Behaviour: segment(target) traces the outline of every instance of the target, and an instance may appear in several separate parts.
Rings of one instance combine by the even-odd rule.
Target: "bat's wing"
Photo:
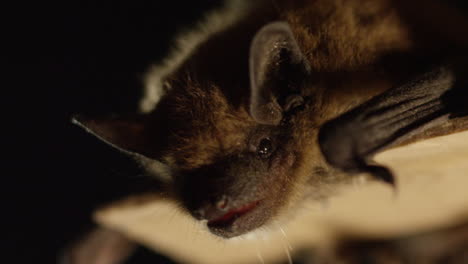
[[[465,81],[461,81],[458,71],[451,66],[443,66],[423,74],[403,85],[389,90],[352,110],[325,124],[321,129],[319,135],[319,143],[325,159],[334,167],[350,173],[367,172],[380,179],[393,184],[394,180],[393,176],[387,168],[376,165],[371,158],[378,152],[390,147],[407,143],[417,140],[462,130],[468,129],[468,88]]]
[[[468,130],[468,116],[464,116],[462,117],[456,117],[450,118],[444,122],[440,124],[433,126],[421,131],[418,133],[414,133],[400,140],[396,143],[391,146],[392,147],[402,146],[414,142],[435,137],[440,136],[446,135],[466,130]]]

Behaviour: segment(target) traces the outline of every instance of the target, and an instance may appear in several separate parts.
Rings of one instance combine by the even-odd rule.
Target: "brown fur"
[[[411,41],[408,30],[403,24],[397,13],[396,7],[391,5],[390,1],[384,0],[377,1],[371,0],[360,1],[350,0],[336,0],[330,1],[316,0],[314,1],[307,1],[286,11],[282,16],[291,26],[296,35],[299,44],[307,56],[314,71],[352,71],[373,64],[376,60],[387,52],[406,51],[411,47]]]
[[[172,82],[173,90],[170,91],[169,100],[171,111],[170,116],[174,119],[171,127],[174,132],[169,138],[173,143],[163,159],[173,165],[185,170],[197,168],[207,164],[213,163],[216,157],[228,154],[234,152],[245,138],[242,132],[254,125],[252,120],[249,116],[245,109],[236,109],[231,105],[228,104],[227,100],[221,93],[218,87],[209,84],[204,86],[199,83],[188,76],[183,87],[177,86],[176,82]]]
[[[407,31],[397,16],[395,8],[390,6],[388,1],[321,1],[308,1],[302,5],[290,7],[286,4],[287,9],[278,16],[290,24],[317,77],[317,85],[314,90],[308,91],[318,97],[317,102],[322,105],[314,107],[316,120],[306,128],[317,127],[325,121],[366,100],[375,94],[388,88],[393,84],[383,72],[382,68],[375,64],[378,59],[390,52],[407,51],[411,45]],[[174,158],[174,160],[185,160],[194,167],[207,163],[208,155],[216,156],[216,149],[229,152],[242,138],[233,139],[235,129],[241,130],[254,125],[247,113],[248,84],[244,80],[245,76],[238,76],[241,82],[235,86],[224,81],[217,73],[219,68],[233,76],[240,74],[236,68],[231,71],[232,65],[240,65],[239,59],[245,61],[247,57],[245,47],[238,50],[212,50],[213,43],[208,42],[174,74],[168,79],[168,84],[172,89],[166,98],[174,105],[173,113],[174,119],[182,117],[180,123],[185,125],[190,131],[179,129],[174,139],[175,145],[180,146],[174,149],[174,154],[185,158]],[[223,45],[235,29],[231,29],[224,35],[214,37],[211,41],[219,45]],[[231,90],[238,92],[237,97],[243,98],[238,106],[231,103],[239,100],[230,100]],[[250,37],[244,43],[234,44],[234,48],[248,46]],[[206,54],[205,47],[210,47],[210,54]],[[254,30],[247,30],[246,35],[253,34]],[[230,58],[230,52],[236,54],[236,58]],[[275,19],[277,15],[273,15],[271,19]],[[256,29],[259,25],[251,26]],[[214,76],[214,80],[207,79]],[[196,157],[191,154],[197,152]]]

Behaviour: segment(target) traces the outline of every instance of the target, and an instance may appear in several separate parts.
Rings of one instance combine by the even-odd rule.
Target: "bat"
[[[442,2],[431,1],[427,3],[384,0],[347,1],[333,0],[261,1],[255,4],[238,3],[236,19],[229,16],[222,16],[227,21],[223,26],[201,28],[195,44],[189,47],[179,46],[181,57],[174,56],[160,67],[153,67],[147,74],[145,96],[141,99],[141,112],[112,118],[77,115],[74,122],[104,141],[133,158],[147,170],[148,177],[155,177],[163,183],[165,193],[195,218],[205,222],[210,232],[224,238],[236,237],[267,226],[274,220],[286,222],[301,204],[310,200],[323,200],[336,192],[336,185],[350,183],[359,173],[395,185],[395,179],[390,169],[373,162],[372,157],[384,149],[433,136],[446,134],[468,128],[467,113],[468,25],[468,20],[457,10]],[[212,14],[212,22],[219,20],[219,14]],[[421,17],[422,7],[426,15]]]

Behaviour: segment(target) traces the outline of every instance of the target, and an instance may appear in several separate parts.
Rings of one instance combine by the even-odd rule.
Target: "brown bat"
[[[238,3],[236,19],[226,14],[211,14],[212,21],[229,20],[228,26],[198,28],[209,35],[189,48],[180,47],[183,59],[179,56],[165,63],[166,67],[156,67],[148,72],[146,92],[141,105],[141,113],[113,118],[94,118],[77,115],[75,122],[144,165],[150,177],[160,178],[164,185],[164,192],[197,219],[206,221],[209,229],[213,234],[226,238],[238,236],[268,225],[274,220],[286,220],[301,203],[311,199],[319,200],[333,194],[337,185],[351,181],[360,172],[392,184],[395,180],[390,170],[372,162],[372,156],[383,149],[432,136],[449,133],[468,128],[467,113],[468,20],[457,9],[437,1],[345,0],[299,0],[295,1],[256,1],[252,4],[227,0],[226,5]],[[196,36],[188,34],[186,40]]]

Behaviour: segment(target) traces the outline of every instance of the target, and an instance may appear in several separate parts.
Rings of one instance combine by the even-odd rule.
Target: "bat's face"
[[[291,102],[279,124],[261,124],[251,117],[248,107],[241,106],[237,109],[225,99],[217,87],[202,87],[182,82],[183,90],[172,83],[173,92],[169,92],[163,104],[167,105],[172,117],[168,148],[163,155],[164,162],[172,167],[174,172],[174,187],[179,201],[198,220],[207,220],[207,225],[211,232],[222,237],[232,237],[246,233],[276,219],[278,214],[294,204],[305,195],[307,181],[311,180],[312,170],[320,171],[318,161],[312,169],[307,162],[317,149],[316,141],[317,131],[312,118],[304,118],[312,114],[311,103],[306,100]]]

